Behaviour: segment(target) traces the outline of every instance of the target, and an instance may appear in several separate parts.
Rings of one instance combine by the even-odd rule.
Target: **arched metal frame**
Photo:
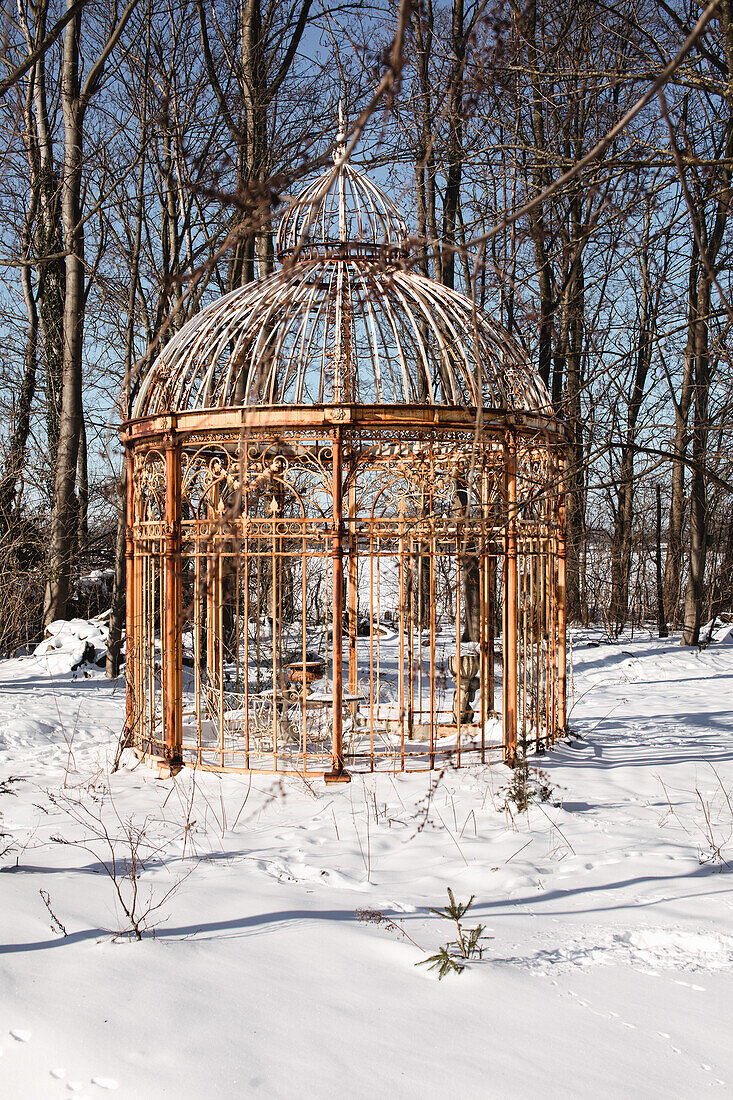
[[[549,746],[566,725],[564,473],[568,430],[550,412],[546,390],[516,343],[463,297],[405,269],[406,233],[398,212],[378,188],[341,160],[295,202],[282,219],[277,246],[284,270],[225,297],[201,312],[170,341],[142,383],[124,433],[128,467],[127,723],[129,740],[139,754],[174,769],[185,763],[222,770],[290,772],[344,781],[355,770],[413,770],[517,757],[518,746]]]

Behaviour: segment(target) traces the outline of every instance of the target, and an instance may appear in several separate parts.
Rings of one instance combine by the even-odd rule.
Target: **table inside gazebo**
[[[333,693],[327,690],[312,692],[304,696],[296,691],[270,690],[250,694],[247,707],[230,707],[221,714],[221,746],[226,750],[242,748],[248,722],[250,747],[255,752],[272,752],[275,734],[279,751],[302,746],[305,721],[305,741],[325,750],[332,734]],[[358,711],[359,705],[366,701],[363,695],[344,692],[341,699],[346,731],[356,726],[356,715],[352,713],[352,706]]]

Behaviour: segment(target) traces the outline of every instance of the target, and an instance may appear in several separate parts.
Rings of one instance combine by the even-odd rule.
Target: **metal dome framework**
[[[170,770],[187,763],[223,770],[290,772],[344,781],[354,769],[413,770],[515,757],[519,746],[547,746],[566,728],[564,475],[567,433],[521,347],[466,297],[415,273],[404,263],[410,247],[405,221],[387,195],[346,161],[340,140],[332,169],[301,192],[281,217],[276,250],[282,270],[228,294],[200,312],[170,340],[142,381],[123,435],[128,465],[127,734],[137,753]]]

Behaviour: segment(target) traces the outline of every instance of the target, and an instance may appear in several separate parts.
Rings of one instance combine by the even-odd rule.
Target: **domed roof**
[[[380,188],[346,161],[341,134],[333,166],[291,202],[280,221],[275,250],[284,267],[279,272],[230,292],[194,316],[166,345],[142,380],[133,406],[133,417],[231,406],[330,404],[423,404],[550,412],[549,393],[518,343],[467,297],[415,272],[404,260],[408,253],[408,233],[402,214]]]

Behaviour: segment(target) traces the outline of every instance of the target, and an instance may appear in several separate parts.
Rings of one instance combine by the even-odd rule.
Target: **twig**
[[[42,899],[51,919],[51,925],[52,931],[59,933],[66,937],[68,934],[65,926],[57,916],[51,907],[50,896],[45,890],[40,889],[39,892]]]

